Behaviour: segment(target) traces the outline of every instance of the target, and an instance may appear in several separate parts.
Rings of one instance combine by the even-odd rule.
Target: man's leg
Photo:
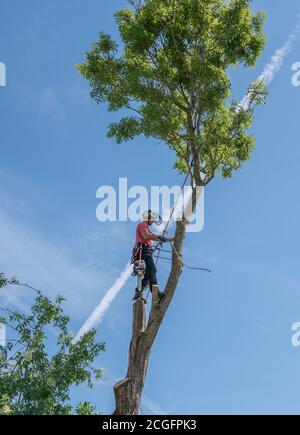
[[[139,299],[142,295],[142,292],[145,291],[149,285],[151,291],[152,293],[152,285],[157,285],[156,270],[151,251],[147,248],[144,248],[142,252],[142,258],[145,262],[146,268],[144,276],[142,282],[142,291],[141,293],[138,289],[136,289],[135,294],[133,300]]]
[[[145,261],[146,269],[144,277],[142,281],[142,292],[139,292],[137,288],[135,293],[134,300],[138,299],[143,295],[141,294],[149,285],[151,293],[152,291],[152,286],[155,285],[157,286],[157,271],[153,258],[152,253],[149,248],[145,247],[144,247],[142,251],[142,259]],[[164,295],[164,293],[159,291],[159,295],[161,299]]]
[[[157,272],[152,255],[151,253],[147,253],[143,256],[146,266],[146,271],[145,276],[143,282],[143,289],[147,287],[148,283],[150,287],[150,289],[151,293],[152,291],[152,287],[153,285],[157,285],[157,275],[156,277]]]
[[[147,266],[146,264],[146,269],[142,282],[142,291],[143,291],[148,287],[149,283],[149,278]]]
[[[146,264],[146,268],[147,278],[149,285],[151,293],[152,291],[152,286],[155,285],[157,286],[157,271],[153,258],[152,251],[148,250],[143,253],[143,258]],[[164,293],[159,291],[160,292],[158,292],[160,300],[164,295]]]

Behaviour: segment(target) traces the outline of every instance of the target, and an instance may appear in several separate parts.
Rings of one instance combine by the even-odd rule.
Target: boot
[[[131,300],[135,301],[141,298],[142,296],[142,292],[137,289],[135,289],[135,293],[133,299]]]
[[[139,299],[143,300],[144,303],[147,304],[147,300],[143,297],[143,292],[138,290],[137,288],[135,291],[135,292],[134,296],[132,300],[135,301],[139,300]]]

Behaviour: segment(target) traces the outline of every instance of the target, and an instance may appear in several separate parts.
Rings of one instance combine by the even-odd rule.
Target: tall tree
[[[251,83],[247,91],[247,97],[241,106],[233,96],[228,70],[241,64],[246,68],[254,66],[263,49],[265,40],[263,32],[264,13],[252,13],[251,0],[130,0],[126,8],[115,13],[115,17],[123,43],[121,50],[108,34],[100,33],[99,39],[86,54],[86,61],[78,66],[79,71],[91,84],[91,95],[98,103],[107,102],[109,111],[128,110],[130,114],[109,125],[108,136],[115,138],[118,143],[132,139],[140,134],[163,141],[176,154],[175,167],[182,173],[188,173],[193,192],[193,209],[197,202],[196,188],[206,186],[219,172],[225,178],[241,167],[241,163],[249,159],[256,142],[247,129],[252,125],[255,105],[264,102],[266,93],[263,82]],[[152,308],[147,322],[144,305],[139,301],[134,304],[133,334],[129,352],[129,363],[126,378],[115,385],[116,409],[114,414],[138,414],[151,348],[173,296],[182,272],[182,248],[190,216],[184,216],[177,221],[171,269],[165,290],[166,295],[159,304],[154,290]]]
[[[74,410],[70,403],[70,390],[72,386],[87,383],[92,389],[94,380],[102,377],[102,370],[94,368],[92,364],[95,359],[104,349],[104,344],[95,342],[96,331],[91,331],[85,334],[78,342],[74,343],[74,335],[69,329],[69,318],[63,313],[62,304],[63,298],[58,296],[54,302],[36,290],[36,298],[28,314],[5,307],[0,306],[0,326],[5,326],[7,331],[6,343],[0,342],[0,414],[29,415],[66,415],[75,413],[81,415],[96,414],[96,408],[88,402],[79,403]],[[0,272],[0,289],[10,285],[22,285],[15,279],[8,279]]]

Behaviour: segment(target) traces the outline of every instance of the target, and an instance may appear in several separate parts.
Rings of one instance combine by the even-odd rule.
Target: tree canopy
[[[262,12],[252,13],[251,0],[148,0],[142,1],[130,0],[127,7],[114,13],[122,41],[122,48],[108,35],[101,32],[98,40],[86,54],[86,61],[76,67],[91,84],[91,95],[98,103],[107,102],[109,111],[130,110],[120,120],[109,125],[108,136],[115,137],[118,143],[132,139],[141,134],[163,140],[176,154],[175,167],[185,173],[189,172],[197,185],[206,185],[219,171],[225,177],[230,177],[233,171],[240,168],[242,162],[250,158],[256,140],[247,131],[252,124],[254,104],[263,103],[266,93],[262,82],[252,83],[246,91],[250,97],[248,107],[241,107],[232,95],[229,68],[241,64],[248,68],[254,66],[264,47],[265,38],[263,32],[264,16]]]

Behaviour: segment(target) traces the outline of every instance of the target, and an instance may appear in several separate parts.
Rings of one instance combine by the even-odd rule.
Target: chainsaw
[[[136,262],[135,260],[133,267],[133,271],[132,275],[135,276],[137,276],[137,287],[139,291],[142,291],[142,281],[146,271],[146,265],[144,260],[137,260]]]

